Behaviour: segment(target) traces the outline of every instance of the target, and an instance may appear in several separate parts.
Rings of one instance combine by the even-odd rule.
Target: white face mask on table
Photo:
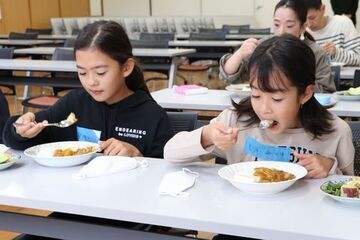
[[[88,164],[81,168],[79,172],[73,175],[74,178],[81,179],[101,176],[127,171],[134,169],[140,166],[143,167],[148,167],[148,162],[145,160],[140,161],[136,160],[136,158],[116,156],[99,156],[90,161]]]
[[[189,193],[185,192],[184,191],[192,187],[195,183],[196,178],[200,175],[199,174],[188,169],[184,168],[180,171],[168,173],[163,177],[158,190],[160,195],[168,195],[176,197],[181,196],[189,196]]]

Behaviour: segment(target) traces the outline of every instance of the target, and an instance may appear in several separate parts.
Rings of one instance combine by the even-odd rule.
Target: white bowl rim
[[[257,184],[266,185],[275,185],[284,183],[291,182],[298,180],[306,176],[307,172],[306,168],[302,166],[295,163],[286,162],[272,161],[252,161],[247,162],[241,162],[228,165],[223,167],[218,170],[218,175],[222,178],[231,182],[242,183],[252,185],[259,185]],[[251,164],[261,164],[264,163],[268,163],[273,164],[277,163],[280,164],[284,164],[290,166],[290,164],[294,164],[299,170],[300,168],[302,172],[303,171],[301,175],[296,175],[294,179],[286,180],[287,181],[273,182],[267,182],[263,183],[257,182],[246,182],[236,179],[232,179],[227,177],[222,174],[223,169],[234,165]],[[269,166],[265,166],[263,167],[267,167]]]

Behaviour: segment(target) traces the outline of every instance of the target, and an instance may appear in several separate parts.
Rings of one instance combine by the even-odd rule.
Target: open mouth
[[[261,120],[259,124],[259,127],[262,129],[272,128],[278,125],[278,122],[274,120]]]

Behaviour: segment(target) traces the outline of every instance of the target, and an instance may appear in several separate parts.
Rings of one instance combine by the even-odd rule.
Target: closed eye
[[[251,95],[251,98],[256,99],[260,98],[260,96],[256,95]]]
[[[79,75],[82,76],[86,75],[86,73],[84,72],[78,72]]]
[[[273,98],[272,97],[273,101],[278,102],[280,102],[284,99],[280,98]]]
[[[97,75],[102,76],[106,74],[106,72],[97,72]]]

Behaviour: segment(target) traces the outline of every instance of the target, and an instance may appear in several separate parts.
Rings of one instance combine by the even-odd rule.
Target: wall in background
[[[76,2],[72,0],[0,0],[0,9],[1,13],[0,24],[0,33],[2,34],[11,32],[24,32],[28,28],[50,28],[50,18],[57,17],[67,17],[90,16],[90,5],[89,0],[76,0]]]
[[[150,16],[150,1],[148,0],[102,0],[103,6],[103,10],[104,16]]]

